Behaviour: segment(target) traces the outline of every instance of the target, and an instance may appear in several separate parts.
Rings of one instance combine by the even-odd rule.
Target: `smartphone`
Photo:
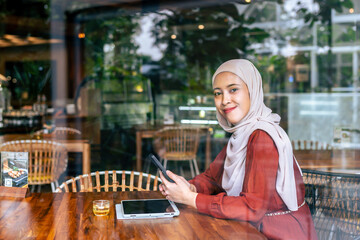
[[[160,162],[153,154],[149,154],[148,156],[151,160],[162,173],[163,175],[169,182],[174,183],[175,183],[174,180],[173,180],[167,175],[166,170]]]

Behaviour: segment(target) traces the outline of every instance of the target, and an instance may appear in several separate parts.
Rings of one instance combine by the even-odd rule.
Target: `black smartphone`
[[[162,173],[163,175],[169,182],[174,183],[175,183],[174,180],[173,180],[167,175],[166,170],[160,162],[153,154],[149,154],[148,156],[151,160]]]

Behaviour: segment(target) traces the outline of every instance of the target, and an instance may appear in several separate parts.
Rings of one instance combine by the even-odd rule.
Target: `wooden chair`
[[[46,134],[46,138],[50,138],[54,141],[58,141],[70,139],[82,139],[82,132],[74,128],[66,127],[56,127],[50,132],[49,133],[47,129],[42,129],[35,132],[34,135],[40,138],[38,139],[41,139]],[[81,171],[81,167],[80,162],[82,155],[79,153],[73,152],[69,152],[68,155],[68,165],[69,165],[68,169],[67,174],[71,176],[75,176],[82,173]]]
[[[317,233],[319,239],[340,239],[344,240],[349,239],[360,239],[360,176],[355,174],[332,173],[303,169],[303,178],[305,185],[305,199],[308,204],[311,211]]]
[[[124,171],[126,170],[119,171],[113,170],[111,171],[99,171],[88,174],[81,175],[74,178],[68,180],[63,183],[57,188],[56,192],[103,192],[109,192],[111,188],[112,192],[122,191],[158,191],[158,183],[161,183],[161,179],[159,177],[149,174],[140,172],[132,171]]]
[[[293,149],[294,150],[331,150],[332,148],[333,147],[329,144],[324,142],[313,141],[309,140],[293,140],[291,141]]]
[[[55,129],[50,133],[55,136],[62,135],[80,135],[82,134],[81,131],[78,130],[73,128],[65,127],[55,127]],[[46,129],[42,129],[35,132],[35,135],[41,135],[46,133]]]
[[[53,141],[41,140],[17,140],[3,143],[0,147],[0,151],[19,152],[29,152],[28,175],[28,184],[34,186],[39,184],[39,190],[40,192],[41,185],[50,184],[53,192],[55,191],[56,187],[58,187],[58,180],[61,175],[66,171],[68,160],[68,153],[66,148],[61,144]]]
[[[196,175],[198,175],[199,171],[196,159],[196,155],[198,150],[199,142],[199,135],[200,129],[193,127],[166,127],[156,132],[154,145],[156,150],[158,154],[164,162],[165,169],[168,161],[189,161],[190,165],[190,169],[192,177],[195,177],[194,171],[194,167]]]

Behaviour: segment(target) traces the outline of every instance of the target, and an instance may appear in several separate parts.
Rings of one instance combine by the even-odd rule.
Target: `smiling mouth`
[[[223,109],[223,111],[225,114],[229,113],[235,109],[236,107],[235,105],[235,107]]]

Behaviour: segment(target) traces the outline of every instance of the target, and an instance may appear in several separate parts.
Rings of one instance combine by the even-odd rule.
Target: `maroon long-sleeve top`
[[[228,196],[222,186],[222,177],[224,169],[224,163],[226,156],[226,148],[225,146],[205,172],[195,177],[189,182],[195,185],[198,193],[196,200],[198,211],[218,218],[235,219],[249,222],[259,229],[264,235],[270,239],[317,239],[313,223],[309,209],[306,204],[295,211],[287,214],[268,216],[266,214],[277,212],[289,211],[276,190],[276,180],[279,156],[276,146],[271,137],[265,132],[261,130],[255,130],[249,138],[247,146],[247,151],[243,189],[238,196]],[[296,185],[298,204],[301,205],[304,201],[305,190],[301,174],[294,160],[294,172]]]

